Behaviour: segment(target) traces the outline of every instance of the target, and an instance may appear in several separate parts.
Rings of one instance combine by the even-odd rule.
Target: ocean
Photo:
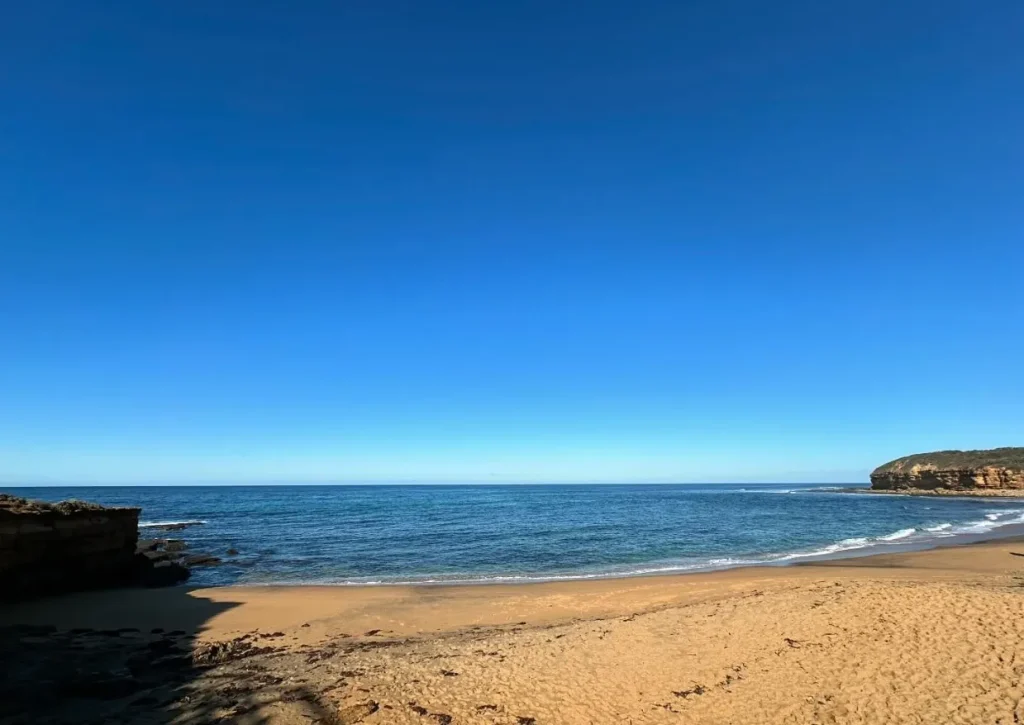
[[[194,551],[224,557],[223,565],[195,569],[190,585],[281,584],[381,585],[402,583],[517,582],[582,579],[708,570],[755,564],[778,564],[949,544],[965,537],[975,538],[1024,521],[1024,500],[917,497],[845,493],[829,487],[806,485],[621,485],[286,486],[82,487],[11,488],[14,494],[50,501],[77,498],[109,505],[142,507],[141,535],[184,539]],[[180,531],[164,532],[153,526],[173,522],[193,524]]]

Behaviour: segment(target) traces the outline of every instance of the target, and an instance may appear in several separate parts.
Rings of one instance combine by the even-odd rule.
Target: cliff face
[[[987,451],[945,451],[907,456],[881,466],[870,475],[872,488],[884,490],[901,489],[940,489],[961,490],[1024,489],[1024,448],[1004,448]]]
[[[80,502],[65,502],[50,505],[0,493],[0,600],[22,599],[33,596],[124,584],[130,582],[137,574],[136,548],[139,508],[108,508]]]

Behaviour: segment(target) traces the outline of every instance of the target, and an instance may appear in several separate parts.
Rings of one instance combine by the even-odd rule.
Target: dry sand
[[[985,544],[782,568],[757,568],[681,576],[507,586],[334,588],[326,587],[185,589],[92,593],[0,610],[0,624],[56,625],[63,634],[22,631],[20,661],[55,657],[57,644],[69,657],[121,648],[130,665],[132,653],[158,651],[144,666],[122,670],[138,682],[124,697],[24,698],[20,713],[7,712],[9,722],[36,722],[44,715],[60,721],[192,722],[228,719],[242,723],[286,722],[573,724],[625,723],[1024,723],[1024,555],[1024,542],[1006,539]],[[114,629],[130,627],[140,632],[66,632],[69,628]]]

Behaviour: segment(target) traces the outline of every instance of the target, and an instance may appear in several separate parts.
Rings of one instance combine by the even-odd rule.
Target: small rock
[[[154,550],[146,550],[139,553],[154,564],[171,561],[173,556],[169,553],[158,549]]]
[[[359,722],[366,717],[376,712],[379,708],[379,704],[371,699],[363,702],[357,703],[343,708],[339,710],[339,716],[342,723],[355,723]]]
[[[136,581],[144,587],[159,587],[175,585],[189,579],[190,573],[187,568],[175,562],[170,561],[156,562],[149,560],[145,554],[138,554],[135,561],[136,571]]]
[[[202,644],[193,651],[192,660],[196,665],[211,665],[277,651],[271,647],[256,647],[244,637],[238,637],[229,641]]]

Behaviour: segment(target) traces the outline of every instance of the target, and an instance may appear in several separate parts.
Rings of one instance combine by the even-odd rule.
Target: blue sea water
[[[142,536],[182,538],[196,551],[224,556],[224,565],[196,570],[191,583],[202,585],[257,584],[382,584],[406,582],[517,582],[695,571],[753,564],[779,564],[823,557],[875,553],[896,547],[926,548],[1024,522],[1024,500],[937,498],[843,493],[820,486],[776,485],[467,485],[463,486],[248,486],[16,488],[15,494],[49,501],[76,498],[112,505],[142,507]],[[168,522],[202,522],[177,532],[164,533],[150,525]]]

